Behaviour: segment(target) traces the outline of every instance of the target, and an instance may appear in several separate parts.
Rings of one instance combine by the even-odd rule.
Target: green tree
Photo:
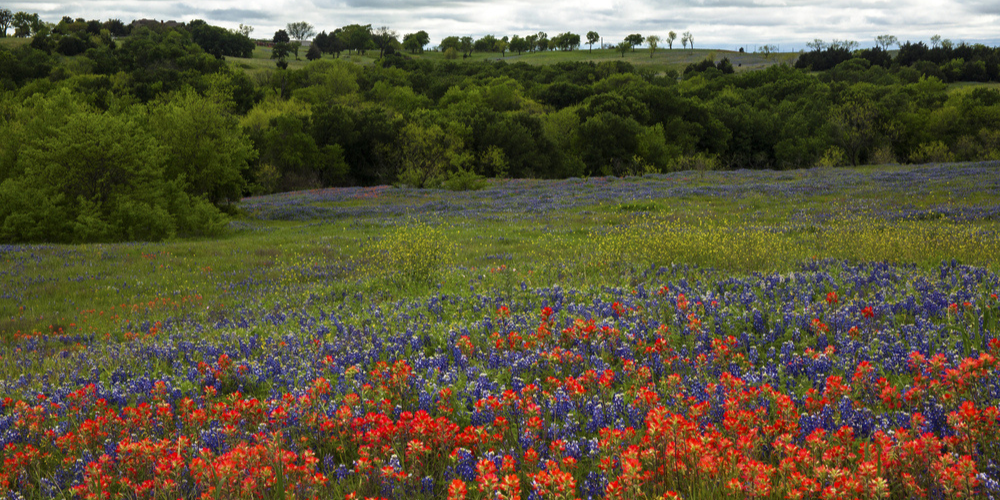
[[[403,48],[410,51],[413,53],[423,53],[425,46],[430,43],[430,39],[429,34],[425,31],[421,30],[415,33],[410,33],[403,36]]]
[[[471,156],[464,150],[464,142],[459,134],[446,130],[437,124],[424,125],[416,123],[410,123],[402,128],[394,148],[388,152],[399,165],[399,182],[415,187],[440,187],[448,177],[448,174],[466,170],[471,161]]]
[[[880,47],[887,52],[893,45],[898,45],[898,40],[896,36],[892,35],[880,35],[875,38],[876,46]]]
[[[10,27],[13,20],[13,13],[9,9],[3,8],[0,11],[0,37],[6,37],[9,26]]]
[[[682,42],[686,48],[689,43],[690,47],[693,51],[694,47],[694,38],[690,31],[686,31],[682,36]]]
[[[443,39],[438,46],[440,50],[445,51],[450,48],[454,48],[457,52],[461,50],[461,42],[458,36],[450,36]]]
[[[165,178],[165,165],[171,154],[150,132],[141,109],[132,108],[116,113],[100,113],[71,104],[76,98],[66,90],[50,97],[37,95],[22,107],[20,121],[34,124],[21,128],[14,168],[7,171],[16,174],[3,179],[0,187],[0,241],[17,242],[75,242],[141,240],[160,240],[178,234],[214,234],[224,229],[226,219],[203,198],[192,197],[179,188],[179,181]],[[30,116],[46,109],[52,115],[40,123]]]
[[[589,31],[587,34],[587,42],[590,48],[591,53],[593,44],[598,42],[600,39],[600,35],[595,31]]]
[[[286,69],[288,65],[287,60],[288,56],[292,53],[292,48],[290,43],[284,42],[275,42],[272,48],[271,59],[276,59],[276,66],[282,69]]]
[[[344,39],[347,50],[353,50],[360,54],[364,54],[372,40],[372,32],[371,25],[360,25],[354,24],[343,27],[342,30],[345,36]]]
[[[672,45],[676,39],[677,35],[675,31],[670,31],[667,36],[666,40],[668,44],[668,48],[672,50]]]
[[[642,44],[645,38],[640,34],[630,34],[624,39],[629,44],[633,51],[635,47]]]
[[[317,44],[313,42],[310,47],[306,54],[306,58],[310,61],[313,61],[322,58],[322,52]]]
[[[632,50],[632,45],[627,41],[623,41],[616,45],[616,48],[621,54],[622,59],[627,51],[628,52],[631,48]]]
[[[395,47],[399,45],[398,36],[397,32],[386,26],[382,26],[373,30],[371,38],[374,43],[379,50],[379,58],[383,57],[388,52],[394,51]]]
[[[656,35],[650,35],[646,37],[646,42],[649,48],[650,52],[650,58],[652,58],[655,51],[660,41],[660,37]]]
[[[190,88],[149,104],[149,123],[152,134],[167,152],[163,175],[168,179],[175,179],[189,195],[204,198],[217,206],[240,200],[244,187],[243,174],[251,160],[257,158],[252,143],[239,126],[237,120],[227,108],[229,104],[229,95],[217,95],[215,99],[200,96]]]
[[[288,33],[284,30],[277,30],[272,38],[272,42],[276,44],[279,43],[289,43],[291,40]]]
[[[510,38],[509,45],[509,50],[516,52],[520,55],[524,51],[530,50],[530,46],[527,40],[523,38],[518,35],[514,35]]]
[[[28,37],[32,37],[39,33],[45,26],[37,13],[30,13],[20,11],[15,13],[10,24],[15,28],[15,36],[24,38]]]
[[[474,42],[472,36],[465,36],[460,38],[460,48],[462,53],[463,51],[464,56],[470,56],[474,48]]]
[[[287,32],[290,36],[293,39],[300,42],[310,38],[315,35],[314,27],[307,22],[304,21],[300,22],[287,23]]]

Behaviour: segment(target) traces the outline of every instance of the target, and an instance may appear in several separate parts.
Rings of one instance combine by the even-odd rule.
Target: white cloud
[[[544,2],[521,0],[216,0],[201,1],[147,0],[54,0],[43,2],[13,2],[2,5],[14,11],[38,12],[45,21],[55,22],[64,15],[89,19],[119,18],[126,22],[141,18],[185,21],[199,19],[231,28],[241,23],[253,25],[257,36],[264,37],[291,22],[306,20],[322,31],[354,23],[389,26],[402,34],[423,29],[429,32],[434,43],[447,35],[526,34],[541,31],[549,33],[598,31],[607,42],[617,42],[629,33],[651,34],[692,31],[699,47],[731,47],[778,42],[785,49],[799,49],[814,38],[856,40],[868,46],[878,34],[894,34],[901,40],[926,40],[935,33],[957,41],[1000,43],[995,26],[1000,20],[1000,2],[993,0],[551,0]]]

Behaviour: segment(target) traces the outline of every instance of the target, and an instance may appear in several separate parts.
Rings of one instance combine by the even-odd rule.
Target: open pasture
[[[484,191],[455,192],[384,187],[328,189],[245,199],[225,239],[147,244],[0,247],[0,494],[14,498],[552,498],[943,498],[1000,496],[1000,326],[1000,166],[995,163],[772,172],[683,172],[634,178],[492,181]]]

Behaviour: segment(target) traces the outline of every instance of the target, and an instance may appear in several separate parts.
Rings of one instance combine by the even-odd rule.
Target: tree
[[[379,57],[381,58],[388,52],[392,52],[397,45],[399,44],[397,32],[386,26],[382,26],[375,29],[372,33],[371,39],[379,50]]]
[[[460,38],[460,49],[464,56],[470,56],[474,48],[474,42],[472,36],[465,36]]]
[[[291,54],[292,50],[291,44],[286,42],[275,42],[272,48],[271,59],[277,59],[276,66],[282,69],[286,69],[288,65],[287,61],[287,57]]]
[[[587,42],[590,47],[590,51],[592,52],[592,45],[600,40],[599,34],[595,31],[589,31],[587,34]]]
[[[40,19],[37,13],[30,14],[26,12],[20,11],[15,13],[10,24],[15,28],[15,37],[32,37],[41,31],[46,26]]]
[[[616,45],[616,50],[622,53],[621,57],[624,57],[625,53],[632,49],[632,45],[627,41],[623,41]]]
[[[932,47],[932,48],[936,48],[941,44],[942,38],[940,35],[936,34],[931,37],[930,40]]]
[[[537,51],[544,51],[550,49],[550,44],[549,39],[547,33],[543,32],[539,32],[535,35],[534,45]]]
[[[122,37],[128,35],[128,29],[124,23],[119,19],[110,19],[103,24],[103,28],[108,30],[111,35],[115,37]]]
[[[312,42],[311,46],[316,46],[321,52],[326,53],[330,52],[330,42],[331,44],[330,36],[324,30],[315,36]],[[307,57],[308,59],[308,52]]]
[[[241,23],[236,31],[240,34],[249,38],[253,31],[254,31],[254,27],[249,25],[245,25]]]
[[[813,41],[806,44],[812,50],[817,52],[822,51],[826,49],[827,45],[823,40],[819,39],[814,39]]]
[[[443,38],[438,47],[442,51],[447,51],[450,47],[457,51],[461,50],[461,42],[458,36],[451,36]]]
[[[530,46],[526,38],[523,38],[517,35],[513,35],[510,39],[509,44],[509,50],[517,52],[519,56],[523,51],[530,50]]]
[[[766,44],[758,47],[758,51],[765,55],[765,59],[769,59],[771,53],[777,51],[777,46]]]
[[[660,37],[654,35],[650,35],[646,37],[646,41],[649,47],[650,53],[650,58],[652,58],[655,51],[660,41]]]
[[[537,34],[533,34],[525,37],[525,41],[527,46],[526,50],[530,52],[534,52],[536,48],[537,44],[538,36]]]
[[[667,36],[668,47],[672,50],[672,45],[676,39],[677,35],[675,31],[670,31]]]
[[[624,39],[631,47],[634,52],[635,47],[642,44],[645,38],[640,34],[630,34]]]
[[[306,54],[306,58],[310,61],[313,61],[322,58],[322,51],[316,43],[312,43],[310,47]]]
[[[353,24],[342,28],[344,35],[344,40],[347,50],[353,50],[360,54],[364,54],[372,40],[372,32],[371,25],[361,25]]]
[[[245,183],[242,174],[248,163],[256,158],[257,154],[250,139],[245,135],[237,120],[227,109],[225,100],[205,98],[189,88],[160,101],[155,101],[149,105],[149,118],[150,132],[167,151],[163,173],[167,179],[176,179],[180,186],[191,196],[203,197],[217,206],[240,200]]]
[[[689,43],[692,50],[694,49],[694,39],[693,34],[692,34],[688,31],[683,34],[683,38],[687,38],[687,43]]]
[[[284,30],[277,30],[272,38],[272,42],[276,44],[281,43],[289,43],[291,40],[288,33]]]
[[[876,46],[880,47],[884,50],[888,51],[892,45],[898,45],[898,40],[896,36],[890,35],[880,35],[875,38]]]
[[[5,9],[0,9],[0,37],[6,37],[8,28],[10,27],[13,20],[13,13],[9,9],[3,8]]]
[[[411,33],[404,35],[402,45],[404,49],[408,50],[412,53],[423,53],[425,47],[430,41],[429,34],[425,31],[422,30],[415,33]]]
[[[302,22],[287,23],[287,32],[295,40],[300,42],[309,38],[315,35],[315,31],[313,26],[303,20]]]
[[[857,49],[859,45],[858,42],[850,40],[842,40],[834,39],[827,48],[834,50],[840,49],[852,52]]]
[[[473,45],[473,49],[477,52],[493,52],[497,51],[496,45],[498,40],[493,35],[489,34],[475,41]]]

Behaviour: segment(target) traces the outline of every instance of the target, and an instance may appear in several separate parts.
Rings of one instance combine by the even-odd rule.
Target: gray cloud
[[[936,32],[947,38],[996,44],[1000,36],[994,27],[1000,20],[1000,0],[549,0],[540,3],[529,0],[207,0],[179,2],[175,0],[52,0],[4,2],[5,8],[39,13],[45,21],[55,22],[64,15],[94,19],[119,18],[127,22],[139,18],[171,19],[185,21],[198,18],[230,28],[242,23],[255,26],[257,35],[271,33],[291,22],[306,20],[322,31],[354,23],[389,26],[402,34],[426,29],[435,43],[448,35],[525,34],[541,31],[553,34],[569,31],[581,34],[591,30],[599,32],[607,42],[617,42],[629,33],[656,34],[691,31],[702,47],[774,43],[786,48],[802,48],[814,38],[856,40],[868,46],[877,34],[894,34],[901,40],[926,40]]]

